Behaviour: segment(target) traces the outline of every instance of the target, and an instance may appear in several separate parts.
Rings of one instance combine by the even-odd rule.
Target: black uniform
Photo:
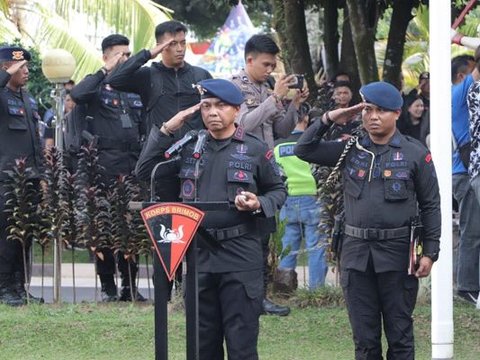
[[[239,127],[232,138],[222,140],[208,139],[200,166],[199,177],[197,183],[198,201],[229,201],[232,206],[229,211],[207,212],[202,224],[217,240],[217,246],[214,250],[206,248],[198,248],[199,319],[200,323],[200,359],[223,359],[223,337],[227,341],[228,359],[257,359],[256,346],[263,293],[262,272],[262,253],[259,235],[255,231],[254,221],[256,216],[273,217],[286,198],[286,191],[280,177],[272,153],[263,142],[251,135],[245,134]],[[195,161],[192,156],[193,147],[190,143],[182,152],[180,161],[164,166],[160,166],[157,171],[160,178],[178,175],[181,181],[180,197],[185,201],[194,201]],[[158,162],[164,160],[163,153],[174,142],[173,138],[163,134],[154,127],[137,165],[137,176],[141,179],[148,179],[153,166]],[[243,190],[256,193],[261,204],[263,215],[253,215],[249,212],[239,211],[234,207],[234,198]],[[235,231],[239,236],[233,237]]]
[[[105,75],[100,69],[97,73],[89,75],[71,90],[72,99],[78,104],[87,104],[87,112],[94,118],[88,122],[87,130],[93,135],[98,136],[98,162],[103,167],[102,180],[107,186],[115,181],[116,176],[132,174],[141,149],[141,141],[145,133],[145,121],[142,115],[143,107],[140,97],[134,94],[117,91],[105,82]],[[105,257],[104,261],[98,260],[97,265],[98,274],[115,274],[115,264],[112,251],[108,249],[101,249]],[[119,268],[122,273],[128,274],[126,262],[123,256],[119,256]],[[132,269],[134,277],[137,269]],[[125,281],[126,287],[129,282]]]
[[[117,89],[139,94],[145,106],[147,115],[147,135],[154,124],[159,127],[179,112],[196,104],[200,101],[200,95],[198,91],[193,85],[202,80],[212,78],[209,72],[199,67],[193,66],[187,63],[177,70],[165,66],[162,62],[154,63],[149,67],[142,66],[152,58],[149,50],[142,50],[115,69],[108,77],[108,82]],[[163,201],[178,201],[175,196],[178,192],[178,182],[170,179],[165,179],[157,184],[157,191]],[[175,134],[175,138],[179,139],[189,130],[194,129],[199,130],[204,128],[200,113],[197,113],[180,129]]]
[[[39,117],[37,104],[33,97],[27,93],[23,89],[19,92],[14,92],[6,86],[11,76],[5,70],[0,70],[0,234],[0,273],[7,273],[24,272],[21,245],[19,241],[6,241],[7,216],[4,212],[5,204],[5,181],[7,177],[5,170],[12,170],[16,159],[27,158],[27,166],[31,168],[34,181],[37,185],[42,170],[41,149],[38,126]]]
[[[431,156],[427,149],[416,140],[402,135],[397,130],[387,145],[375,145],[368,136],[359,139],[359,145],[352,147],[343,164],[342,171],[344,184],[345,220],[346,226],[341,258],[341,281],[347,305],[355,343],[356,359],[382,359],[380,315],[383,315],[384,328],[389,344],[387,359],[414,359],[414,351],[412,314],[418,289],[418,278],[407,273],[409,261],[409,226],[411,218],[419,212],[424,228],[424,253],[435,260],[438,256],[441,225],[439,188]],[[307,129],[297,143],[295,154],[304,160],[334,167],[346,143],[319,140],[328,128],[319,120]]]

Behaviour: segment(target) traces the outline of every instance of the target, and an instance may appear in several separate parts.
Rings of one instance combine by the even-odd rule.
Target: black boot
[[[24,274],[20,272],[15,272],[13,276],[14,281],[13,286],[18,295],[19,295],[24,302],[26,305],[27,303],[27,292],[25,288],[25,281]],[[31,303],[39,304],[43,304],[45,299],[37,297],[33,296],[31,293],[28,293],[28,301]]]
[[[136,278],[138,271],[135,269],[131,269],[132,281],[130,281],[128,274],[121,274],[122,282],[122,288],[119,300],[122,301],[128,302],[132,301],[132,292],[136,302],[144,302],[148,300],[140,294],[136,286]],[[132,285],[132,287],[129,286]]]
[[[265,297],[262,303],[262,314],[273,315],[282,316],[286,316],[290,313],[290,309],[288,306],[284,306],[277,304],[274,303],[270,300]]]
[[[101,294],[102,302],[113,302],[118,301],[117,287],[114,281],[114,279],[113,274],[99,274],[100,279],[101,283]]]
[[[19,306],[24,305],[24,302],[20,296],[15,290],[12,283],[14,279],[10,273],[0,273],[0,302],[12,306]]]

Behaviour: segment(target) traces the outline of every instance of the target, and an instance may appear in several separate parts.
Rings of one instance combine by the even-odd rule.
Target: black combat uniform
[[[259,328],[258,319],[261,311],[263,294],[262,267],[262,255],[260,237],[255,231],[255,216],[273,217],[286,198],[286,191],[278,172],[272,153],[263,142],[252,136],[244,133],[242,128],[238,128],[233,137],[221,141],[209,137],[201,161],[196,193],[195,190],[195,160],[192,156],[193,148],[191,144],[182,151],[180,160],[175,163],[159,167],[157,171],[160,178],[179,176],[181,181],[180,197],[185,201],[193,201],[197,192],[199,201],[229,201],[232,208],[228,211],[208,212],[201,225],[218,241],[216,249],[198,248],[198,265],[200,352],[200,359],[223,359],[223,337],[227,341],[228,359],[258,359],[256,348]],[[173,137],[166,136],[154,127],[137,164],[136,174],[141,179],[148,179],[152,169],[156,163],[164,160],[163,153],[174,141]],[[256,193],[261,204],[262,215],[257,215],[244,211],[239,211],[235,208],[234,201],[237,194],[244,190]]]
[[[407,273],[409,261],[409,226],[411,218],[419,212],[423,225],[424,254],[435,261],[438,256],[441,225],[439,188],[430,152],[415,139],[404,136],[397,130],[387,145],[375,145],[368,136],[360,138],[357,145],[353,146],[343,163],[342,172],[344,184],[345,232],[341,257],[341,284],[343,288],[354,336],[356,359],[382,359],[381,336],[381,315],[389,346],[387,359],[414,359],[414,351],[412,315],[418,290],[418,278]],[[304,132],[297,144],[295,154],[303,160],[334,167],[345,146],[345,142],[319,141],[329,127],[318,120]]]
[[[118,175],[131,175],[135,167],[141,148],[141,142],[145,132],[145,121],[142,115],[143,107],[140,97],[136,94],[121,92],[114,89],[105,81],[105,73],[100,69],[97,73],[89,75],[71,90],[72,99],[79,105],[86,104],[88,108],[87,113],[91,115],[93,119],[88,120],[87,130],[98,139],[98,162],[104,169],[101,175],[103,184],[107,186],[113,183]],[[97,259],[97,270],[102,280],[102,275],[110,275],[115,273],[115,263],[112,250],[105,248],[100,250],[104,256],[104,260]],[[119,253],[118,260],[118,266],[122,276],[122,285],[124,289],[129,286],[128,268],[127,263],[123,256]],[[131,266],[132,278],[136,278],[137,266]],[[107,293],[113,293],[114,289],[108,289]],[[128,293],[128,289],[122,292]]]
[[[28,167],[32,169],[32,179],[34,186],[38,187],[40,175],[42,170],[41,149],[38,124],[40,119],[37,104],[33,97],[24,90],[16,92],[6,86],[11,77],[5,70],[0,69],[0,273],[2,285],[0,286],[3,290],[3,284],[14,286],[16,280],[24,284],[24,269],[21,245],[19,241],[7,240],[6,228],[7,224],[7,215],[4,211],[5,207],[5,184],[7,177],[6,170],[12,170],[16,159],[26,158]],[[28,256],[31,242],[28,242],[26,251]],[[11,277],[11,282],[6,278]]]

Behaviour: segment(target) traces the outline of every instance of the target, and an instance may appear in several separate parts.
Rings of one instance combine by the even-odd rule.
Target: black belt
[[[252,232],[254,228],[251,223],[246,223],[238,225],[226,228],[214,229],[205,229],[212,237],[218,241],[228,240],[234,238],[239,237],[248,233]]]
[[[408,226],[396,228],[388,229],[366,228],[360,228],[348,225],[345,225],[345,234],[349,236],[366,240],[384,240],[400,238],[407,237],[410,235],[410,229]]]

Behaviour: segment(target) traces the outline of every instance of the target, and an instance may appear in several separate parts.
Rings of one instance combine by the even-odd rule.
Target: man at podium
[[[248,134],[234,123],[244,99],[239,89],[231,82],[221,79],[210,79],[199,82],[198,87],[201,93],[201,103],[178,113],[159,127],[153,127],[137,164],[136,173],[141,180],[148,180],[156,164],[179,154],[178,159],[157,168],[157,179],[179,176],[181,184],[180,196],[184,202],[200,201],[205,202],[229,201],[230,210],[208,211],[201,225],[214,241],[212,246],[198,248],[199,334],[199,344],[200,360],[224,359],[223,343],[225,339],[228,359],[258,359],[257,343],[263,295],[262,264],[262,253],[260,237],[255,231],[255,216],[272,217],[285,201],[286,193],[273,153],[264,142]],[[175,145],[172,134],[183,126],[199,109],[207,131],[190,132]]]

